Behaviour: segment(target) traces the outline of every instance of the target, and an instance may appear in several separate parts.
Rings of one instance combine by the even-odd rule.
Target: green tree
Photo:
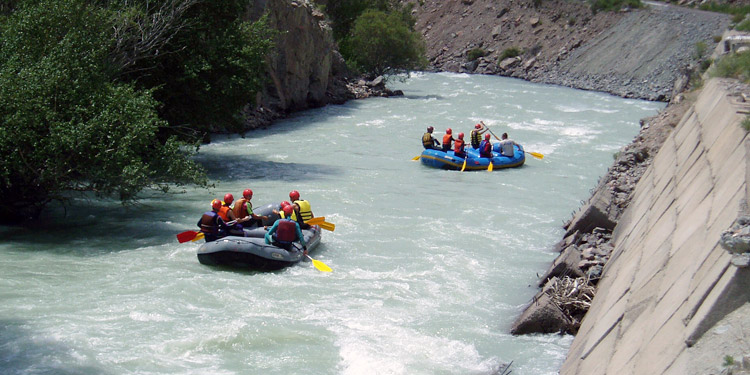
[[[165,191],[173,184],[196,183],[206,185],[205,172],[189,158],[195,149],[169,138],[160,143],[156,136],[158,129],[167,124],[158,117],[156,110],[158,104],[147,91],[136,90],[132,85],[116,82],[113,78],[118,70],[112,63],[113,38],[110,14],[84,0],[41,0],[20,2],[18,8],[0,22],[0,169],[0,221],[17,221],[19,215],[34,217],[52,200],[64,201],[74,192],[93,192],[100,196],[116,195],[125,203],[134,200],[138,192],[145,188],[158,188]]]
[[[261,88],[266,78],[265,57],[273,48],[273,31],[269,28],[265,17],[255,22],[244,21],[240,18],[246,12],[247,0],[217,0],[207,1],[181,0],[182,7],[175,5],[169,9],[180,9],[174,17],[179,19],[170,23],[173,31],[159,34],[165,42],[151,58],[140,59],[134,64],[128,66],[124,79],[136,83],[140,88],[154,89],[154,97],[163,104],[159,113],[172,125],[170,134],[180,133],[186,128],[202,132],[215,131],[236,131],[242,129],[241,109],[254,97],[254,93]],[[140,24],[164,13],[161,7],[155,7],[153,1],[141,0],[136,5],[117,11],[121,24]],[[163,23],[150,22],[152,29]],[[141,28],[134,28],[130,32],[135,33]]]
[[[425,50],[424,44],[419,33],[415,32],[407,20],[404,12],[394,11],[388,13],[378,10],[370,9],[361,14],[355,22],[349,37],[344,40],[341,47],[342,54],[356,70],[374,75],[389,75],[422,68],[426,65]]]

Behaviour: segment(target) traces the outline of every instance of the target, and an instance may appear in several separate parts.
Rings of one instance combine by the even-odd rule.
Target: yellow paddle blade
[[[461,172],[465,171],[465,169],[467,164],[467,160],[466,157],[463,163],[463,165],[461,169]]]
[[[419,160],[421,156],[417,156],[411,159],[411,160],[415,161]]]
[[[544,155],[540,153],[534,152],[526,152],[528,153],[535,157],[535,158],[542,159],[544,158]]]
[[[319,225],[319,224],[324,222],[325,221],[325,217],[315,217],[305,221],[306,224],[313,225]]]
[[[492,161],[490,161],[487,171],[490,172],[494,171],[493,170],[493,165]]]
[[[332,272],[332,269],[324,263],[318,260],[316,260],[307,255],[307,256],[312,262],[315,268],[322,272]]]
[[[330,231],[334,231],[335,229],[335,224],[327,222],[323,222],[323,223],[318,224],[321,228]]]
[[[199,232],[191,241],[194,242],[199,240],[204,239],[205,236],[203,232]]]

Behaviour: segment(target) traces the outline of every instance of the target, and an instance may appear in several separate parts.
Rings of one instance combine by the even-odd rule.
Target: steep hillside
[[[680,90],[673,87],[693,68],[697,42],[705,43],[709,51],[716,43],[713,38],[722,34],[729,22],[729,16],[650,2],[645,8],[621,12],[600,12],[594,15],[583,1],[547,0],[538,1],[530,0],[477,0],[449,1],[427,0],[421,5],[415,5],[414,15],[418,18],[417,26],[426,40],[428,57],[434,70],[505,75],[537,82],[557,84],[578,88],[608,92],[621,96],[665,101],[670,99]],[[480,48],[487,55],[470,61],[470,50]],[[506,57],[514,48],[522,52],[516,57]]]

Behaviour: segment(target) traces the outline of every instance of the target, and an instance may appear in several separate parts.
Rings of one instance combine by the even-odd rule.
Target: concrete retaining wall
[[[719,326],[734,336],[750,337],[750,325],[733,326],[728,314],[748,306],[750,287],[750,270],[731,265],[732,256],[719,245],[721,233],[730,228],[740,213],[747,214],[750,142],[740,124],[748,110],[748,104],[738,102],[738,97],[728,95],[729,81],[715,79],[708,82],[693,107],[685,115],[665,143],[636,187],[633,200],[613,232],[615,249],[598,286],[597,294],[570,349],[560,374],[706,374],[709,369],[720,368],[724,355],[741,356],[743,349],[716,345],[698,345],[718,335],[711,330]]]

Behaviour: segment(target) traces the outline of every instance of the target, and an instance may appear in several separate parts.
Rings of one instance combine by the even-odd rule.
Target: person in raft
[[[282,209],[285,218],[276,221],[270,229],[265,233],[265,242],[284,249],[291,252],[293,242],[297,241],[302,245],[306,255],[307,253],[307,248],[299,224],[291,219],[291,215],[293,214],[293,205],[287,205]]]
[[[446,152],[452,149],[452,144],[455,140],[452,135],[452,131],[451,127],[446,129],[446,133],[443,137],[443,140],[442,151]]]
[[[223,219],[225,223],[228,222],[235,221],[234,225],[230,226],[229,234],[237,236],[245,236],[242,225],[240,223],[246,222],[249,218],[240,219],[236,217],[231,206],[231,204],[234,200],[232,193],[227,193],[224,197],[224,202],[217,214]]]
[[[475,149],[478,149],[480,145],[482,139],[481,138],[481,134],[485,133],[488,129],[489,128],[484,127],[480,124],[479,123],[475,125],[475,129],[471,130],[470,137],[471,147]]]
[[[508,157],[514,157],[514,149],[513,145],[518,146],[519,150],[523,153],[523,147],[510,139],[508,139],[508,134],[504,132],[501,136],[500,146],[501,154]]]
[[[490,139],[490,134],[485,134],[485,139],[480,143],[479,147],[479,151],[480,157],[487,158],[491,158],[493,157],[492,152],[492,145]]]
[[[440,146],[440,144],[436,139],[432,137],[432,133],[434,129],[431,125],[427,127],[427,132],[423,134],[422,141],[423,145],[425,149],[437,149],[436,145],[437,146]]]
[[[250,189],[245,189],[243,192],[243,198],[241,198],[236,201],[232,210],[235,217],[246,222],[245,227],[252,227],[253,225],[260,227],[264,225],[264,222],[268,220],[268,216],[260,216],[254,213],[251,201],[254,192]]]
[[[300,200],[300,193],[296,190],[294,190],[289,193],[289,197],[292,203],[293,212],[291,218],[291,219],[295,221],[300,225],[301,229],[309,229],[311,225],[304,223],[308,220],[312,219],[314,216],[313,212],[312,212],[310,203],[306,200]]]
[[[222,202],[215,198],[211,203],[212,210],[204,213],[197,224],[204,236],[206,242],[214,241],[222,237],[226,236],[230,229],[218,213],[222,207]]]
[[[458,134],[458,138],[459,139],[455,140],[454,153],[456,157],[466,158],[465,148],[464,133],[460,133]]]

